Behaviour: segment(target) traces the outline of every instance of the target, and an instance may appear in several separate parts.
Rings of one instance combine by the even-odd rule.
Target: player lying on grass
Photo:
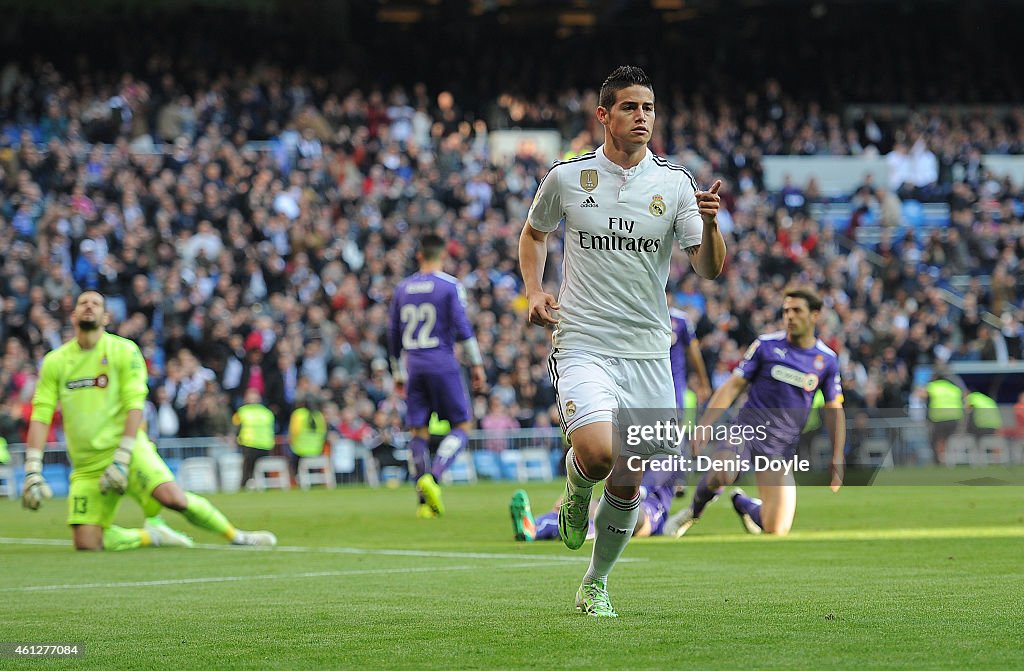
[[[638,518],[632,532],[632,537],[642,537],[662,535],[674,495],[676,480],[681,479],[676,472],[647,470],[643,475],[640,491],[641,500]],[[558,511],[562,501],[557,502],[552,510],[534,519],[526,490],[519,489],[513,494],[510,505],[510,509],[515,541],[552,540],[559,538],[558,523]],[[596,501],[591,504],[589,524],[587,540],[595,538],[594,520],[597,506]]]
[[[221,535],[235,545],[276,545],[276,537],[268,531],[245,532],[237,529],[205,498],[182,490],[142,429],[142,409],[148,393],[147,368],[137,344],[104,331],[109,319],[102,294],[87,290],[78,297],[71,318],[75,338],[45,356],[36,388],[26,450],[23,506],[36,511],[43,500],[53,495],[42,475],[42,456],[50,424],[58,402],[62,410],[68,455],[72,467],[68,500],[68,522],[72,529],[76,550],[126,550],[148,545],[192,546],[191,539],[152,519],[165,507],[179,512],[192,524]],[[112,524],[124,494],[136,499],[149,519],[142,529],[126,529]]]
[[[695,456],[703,452],[712,433],[709,429],[745,390],[748,395],[733,428],[750,428],[734,435],[755,436],[738,447],[725,446],[712,457],[712,463],[720,467],[704,473],[698,484],[690,507],[669,518],[665,530],[666,535],[683,536],[700,517],[705,507],[739,476],[738,466],[744,461],[754,463],[756,457],[792,462],[801,433],[811,409],[816,391],[821,390],[825,401],[822,414],[833,445],[832,491],[837,491],[841,485],[844,467],[845,419],[838,358],[815,334],[815,327],[823,302],[812,290],[794,289],[785,293],[783,304],[784,331],[760,336],[750,347],[731,379],[716,390],[698,424],[692,447]],[[733,505],[749,532],[785,535],[791,530],[796,508],[796,488],[792,472],[762,469],[754,473],[762,500],[752,499],[740,490],[731,495]]]

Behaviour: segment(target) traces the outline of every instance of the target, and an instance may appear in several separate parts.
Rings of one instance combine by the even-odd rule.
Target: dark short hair
[[[617,68],[606,78],[601,87],[599,95],[599,105],[609,110],[614,104],[617,92],[625,88],[636,85],[644,86],[654,92],[653,85],[644,70],[637,66],[625,65]]]
[[[424,260],[430,261],[439,259],[445,248],[445,241],[438,235],[433,233],[429,233],[422,236],[419,243],[419,252],[422,256]]]
[[[91,289],[87,289],[79,293],[79,294],[75,299],[76,306],[78,301],[85,293],[94,293],[100,296],[102,302],[102,306],[105,313],[106,307],[106,300],[105,295],[100,292],[96,290]]]
[[[823,307],[823,302],[820,296],[814,290],[807,288],[793,288],[785,292],[784,298],[793,298],[804,299],[807,303],[810,311],[818,311]]]

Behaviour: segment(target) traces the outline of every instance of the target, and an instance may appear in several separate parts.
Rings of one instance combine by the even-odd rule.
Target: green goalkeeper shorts
[[[113,523],[118,507],[123,497],[115,492],[101,493],[99,485],[102,473],[77,473],[73,471],[70,477],[68,501],[68,525],[95,525],[106,529]],[[147,439],[140,438],[131,458],[126,495],[136,499],[147,517],[157,514],[162,506],[152,496],[153,490],[159,485],[174,481],[174,475],[158,454],[152,442]]]

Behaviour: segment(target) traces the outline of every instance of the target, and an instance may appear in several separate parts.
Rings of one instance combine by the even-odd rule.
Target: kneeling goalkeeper
[[[182,490],[142,429],[142,409],[148,393],[147,371],[141,352],[135,343],[104,331],[109,319],[102,294],[87,290],[78,297],[71,319],[76,337],[45,356],[35,392],[25,460],[25,476],[22,498],[24,507],[35,511],[52,493],[42,476],[42,452],[57,403],[61,404],[68,455],[72,465],[68,502],[68,522],[72,529],[76,550],[123,550],[149,545],[192,546],[192,540],[165,525],[150,520],[142,529],[125,529],[112,524],[123,495],[128,494],[139,502],[148,518],[155,516],[163,506],[179,512],[192,524],[221,535],[236,545],[275,545],[275,535],[265,531],[247,532],[236,529],[207,499]]]

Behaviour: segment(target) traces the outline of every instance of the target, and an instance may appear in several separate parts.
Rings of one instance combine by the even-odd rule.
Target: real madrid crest
[[[565,409],[567,417],[572,417],[576,412],[577,408],[575,402],[571,400],[565,402]]]
[[[661,195],[654,195],[649,205],[649,210],[652,215],[657,216],[662,216],[665,212],[667,208]]]
[[[580,185],[588,193],[593,191],[598,185],[598,174],[596,169],[585,169],[580,171]]]

